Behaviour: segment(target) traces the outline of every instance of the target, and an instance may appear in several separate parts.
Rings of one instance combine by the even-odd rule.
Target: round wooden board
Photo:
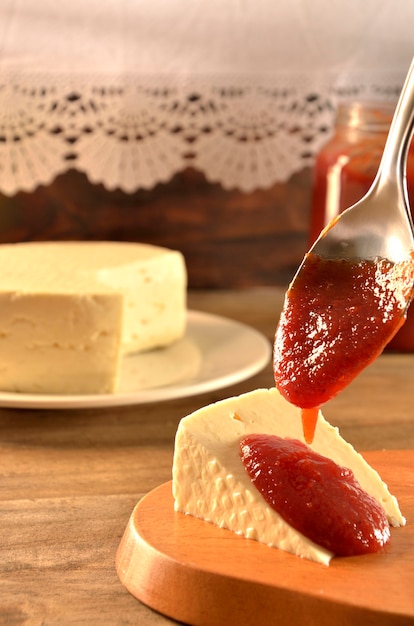
[[[391,543],[383,554],[348,558],[334,558],[329,567],[312,562],[240,537],[206,522],[174,511],[170,482],[163,484],[143,498],[134,509],[117,552],[116,563],[119,579],[135,597],[160,613],[193,626],[219,626],[223,624],[242,626],[299,625],[314,626],[397,626],[414,624],[414,451],[382,451],[365,453],[365,458],[376,469],[398,499],[408,524],[404,527],[392,529]]]

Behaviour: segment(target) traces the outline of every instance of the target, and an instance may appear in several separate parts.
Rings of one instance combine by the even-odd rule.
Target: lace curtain
[[[311,0],[204,0],[72,0],[66,4],[55,0],[3,0],[0,9],[0,193],[11,196],[18,191],[30,191],[72,168],[84,172],[92,183],[102,183],[107,189],[120,189],[128,193],[166,181],[189,164],[203,172],[209,181],[218,182],[224,187],[250,191],[288,180],[293,173],[312,163],[314,156],[331,131],[338,99],[396,100],[413,54],[412,31],[414,4],[408,0]]]

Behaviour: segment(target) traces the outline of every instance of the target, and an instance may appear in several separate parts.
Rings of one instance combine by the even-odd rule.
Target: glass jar
[[[377,172],[394,110],[395,105],[391,103],[382,103],[378,104],[357,102],[338,105],[334,134],[317,156],[315,163],[311,209],[310,244],[314,242],[322,229],[337,215],[361,199],[369,189]],[[409,309],[406,322],[387,346],[387,350],[394,350],[402,352],[414,352],[414,303]],[[414,204],[414,141],[411,146],[407,166],[407,186],[412,215]]]

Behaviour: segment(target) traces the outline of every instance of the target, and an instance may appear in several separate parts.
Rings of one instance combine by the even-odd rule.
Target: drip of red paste
[[[302,416],[306,441],[311,442],[313,438],[316,409],[333,397],[346,386],[368,365],[378,356],[403,323],[407,297],[411,292],[414,279],[414,262],[410,261],[396,264],[384,259],[351,261],[324,258],[310,252],[305,258],[301,270],[286,294],[285,303],[275,335],[273,368],[276,386],[284,397],[293,404],[305,410]]]
[[[361,488],[352,471],[315,452],[305,444],[297,440],[281,438],[273,435],[253,434],[242,438],[240,442],[241,459],[253,483],[268,503],[286,522],[313,542],[338,556],[351,556],[381,551],[390,539],[390,528],[384,511],[376,500]]]
[[[319,413],[319,407],[312,408],[301,408],[302,426],[305,442],[309,444],[312,443]]]

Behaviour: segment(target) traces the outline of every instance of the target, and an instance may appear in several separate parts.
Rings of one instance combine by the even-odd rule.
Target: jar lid
[[[336,125],[371,132],[383,132],[388,130],[390,125],[395,108],[397,102],[391,101],[383,101],[379,102],[369,101],[356,101],[354,102],[343,102],[338,105],[336,116]]]

